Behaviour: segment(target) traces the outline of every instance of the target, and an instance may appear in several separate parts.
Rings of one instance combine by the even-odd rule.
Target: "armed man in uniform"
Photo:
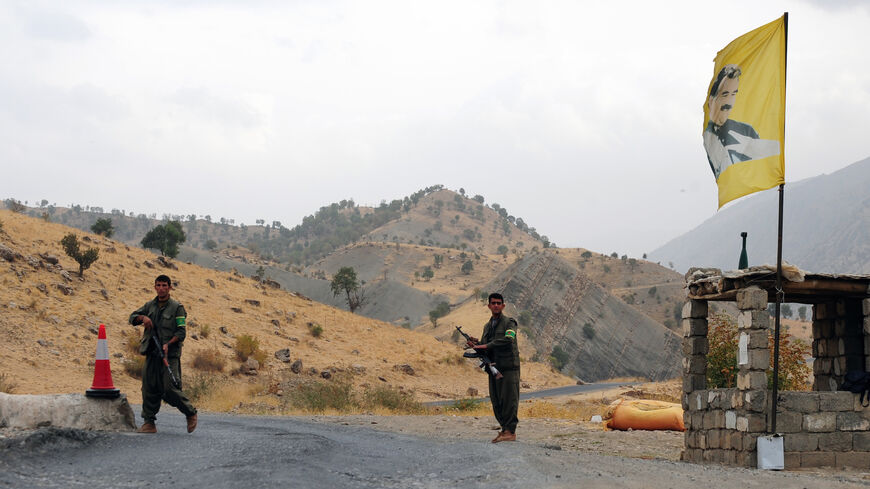
[[[146,356],[142,377],[142,409],[141,413],[144,423],[139,429],[138,433],[156,433],[156,416],[160,408],[162,400],[175,407],[187,417],[187,433],[193,432],[197,424],[197,411],[181,389],[181,368],[180,360],[183,341],[186,336],[186,312],[183,305],[170,297],[171,281],[167,275],[160,275],[155,280],[154,286],[157,296],[131,314],[129,320],[131,325],[144,325],[143,337],[140,341],[139,353]],[[171,370],[178,379],[179,387],[173,385],[172,379],[163,362],[163,358],[167,359]],[[157,351],[157,347],[152,339],[155,327],[163,352],[162,358]]]
[[[467,346],[486,353],[504,377],[498,379],[489,374],[489,393],[495,417],[502,429],[492,442],[515,441],[519,400],[520,380],[520,362],[516,337],[517,323],[513,318],[506,317],[502,314],[505,304],[503,296],[498,293],[491,293],[488,298],[488,307],[493,315],[484,327],[481,339],[472,338],[468,340]]]

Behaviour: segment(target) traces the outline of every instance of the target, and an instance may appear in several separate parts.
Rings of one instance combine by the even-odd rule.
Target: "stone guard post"
[[[683,308],[683,383],[684,393],[683,400],[685,431],[685,449],[682,455],[683,460],[695,462],[709,462],[755,467],[757,459],[756,446],[757,437],[767,433],[769,407],[767,385],[767,374],[770,358],[768,339],[769,316],[766,310],[768,294],[765,290],[753,286],[737,291],[737,304],[740,311],[738,318],[738,372],[736,389],[706,389],[706,356],[709,351],[707,313],[707,301],[689,300]]]

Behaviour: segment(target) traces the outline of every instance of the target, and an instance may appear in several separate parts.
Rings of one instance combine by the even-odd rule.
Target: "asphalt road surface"
[[[856,476],[812,475],[706,466],[660,460],[645,460],[558,450],[559,448],[520,442],[493,444],[483,441],[469,441],[446,438],[426,439],[408,434],[376,431],[365,427],[315,423],[291,418],[201,414],[197,432],[187,435],[183,416],[166,409],[158,417],[159,434],[103,433],[44,428],[26,439],[0,445],[0,487],[29,488],[61,487],[114,488],[162,487],[187,488],[419,488],[498,488],[502,489],[557,488],[698,488],[710,484],[719,489],[757,487],[796,488],[823,488],[868,487],[868,482]]]
[[[528,392],[521,392],[520,399],[521,400],[578,394],[598,391],[620,386],[627,383],[589,383],[591,384],[571,385],[543,390]],[[455,400],[449,400],[445,401],[438,401],[423,403],[428,406],[441,406],[450,405],[456,402]],[[477,399],[482,402],[489,402],[489,396]]]

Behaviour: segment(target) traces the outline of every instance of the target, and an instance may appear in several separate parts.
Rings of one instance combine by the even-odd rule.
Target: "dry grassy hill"
[[[156,275],[167,272],[177,284],[172,295],[186,305],[190,324],[183,357],[185,380],[201,375],[214,375],[220,383],[214,395],[203,401],[208,408],[227,409],[253,402],[279,406],[284,385],[300,376],[318,377],[322,371],[349,378],[355,389],[385,385],[413,393],[419,401],[464,397],[469,387],[486,392],[486,379],[470,361],[459,358],[461,350],[436,338],[326,306],[285,291],[266,287],[254,280],[231,272],[220,272],[180,262],[170,263],[173,269],[164,268],[152,253],[109,239],[6,211],[0,211],[0,312],[0,340],[4,344],[0,364],[5,389],[12,385],[16,393],[82,392],[92,384],[97,325],[106,323],[114,383],[134,402],[140,402],[139,382],[124,371],[123,364],[132,357],[125,345],[142,331],[127,324],[128,313],[153,297],[153,280]],[[234,373],[240,364],[234,351],[236,339],[245,334],[257,340],[267,359],[255,377]],[[59,243],[64,234],[75,232],[86,246],[100,249],[100,259],[79,278],[76,263],[64,254]],[[543,364],[525,364],[522,382],[534,390],[573,382]],[[201,374],[192,364],[194,357],[212,351],[228,363],[223,373]],[[303,373],[295,374],[272,354],[289,347],[291,359],[303,361]],[[320,338],[311,334],[310,324],[323,328]],[[413,374],[401,365],[411,365]]]
[[[450,190],[443,189],[422,197],[419,202],[400,218],[389,222],[374,230],[361,239],[368,241],[417,243],[441,248],[456,247],[480,254],[497,254],[500,246],[505,246],[509,253],[520,254],[527,250],[543,247],[543,242],[516,226],[517,221],[513,216],[501,215],[494,209]]]
[[[359,278],[369,283],[390,280],[404,284],[435,296],[446,296],[450,303],[459,302],[481,288],[517,258],[511,255],[505,256],[497,254],[484,255],[452,249],[439,248],[430,246],[369,242],[352,245],[329,255],[305,270],[309,274],[330,277],[342,267],[349,266],[354,268]],[[470,260],[474,266],[468,273],[462,272],[462,264]],[[430,267],[435,275],[429,279],[422,278],[425,267]],[[442,257],[440,264],[436,260],[436,256]]]

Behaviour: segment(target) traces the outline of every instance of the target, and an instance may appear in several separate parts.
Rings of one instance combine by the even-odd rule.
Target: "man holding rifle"
[[[197,424],[197,411],[181,390],[181,379],[180,360],[183,341],[186,335],[186,312],[182,304],[170,297],[171,281],[167,275],[160,275],[155,280],[154,286],[157,296],[131,314],[129,320],[132,325],[144,325],[143,337],[140,342],[139,352],[146,356],[142,379],[142,417],[144,422],[138,433],[156,433],[156,417],[162,400],[175,407],[187,417],[187,433],[193,432]]]
[[[502,314],[505,304],[503,296],[497,293],[491,293],[488,298],[488,307],[492,314],[491,319],[485,324],[481,339],[471,338],[467,339],[467,346],[488,355],[502,375],[500,379],[489,373],[489,392],[494,414],[502,429],[492,442],[516,441],[517,416],[519,400],[520,372],[520,362],[516,338],[517,324],[515,320]]]

